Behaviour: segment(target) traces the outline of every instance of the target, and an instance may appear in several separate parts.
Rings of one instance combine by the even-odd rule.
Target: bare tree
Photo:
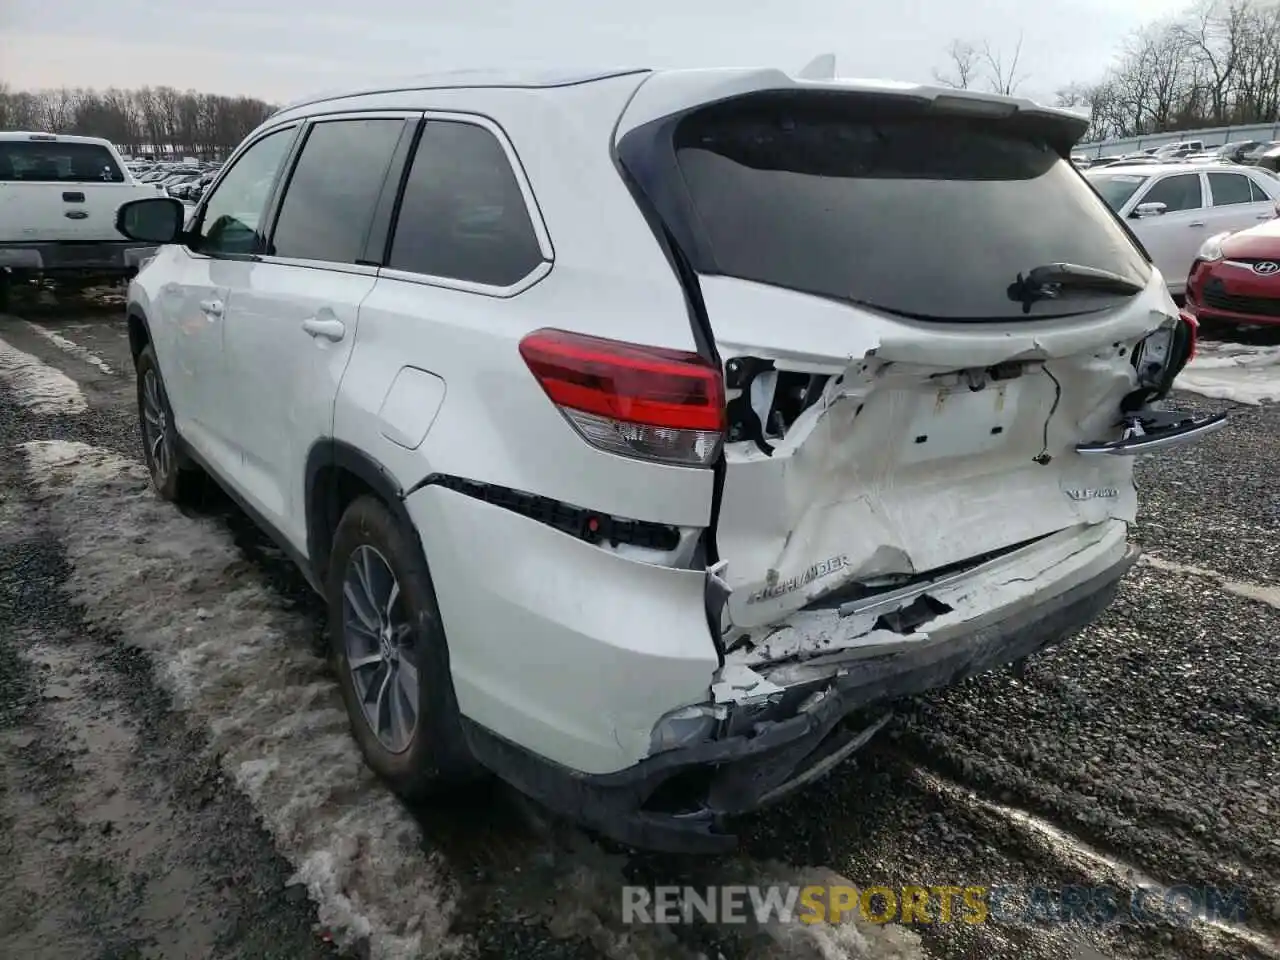
[[[1012,96],[1026,78],[1025,74],[1018,73],[1023,43],[1023,37],[1020,33],[1017,42],[1011,55],[1007,56],[997,48],[993,48],[989,41],[984,41],[981,50],[981,61],[985,68],[987,82],[992,92]]]
[[[953,40],[947,48],[948,65],[945,69],[932,71],[935,81],[943,85],[957,89],[972,89],[981,84],[993,92],[1008,95],[1014,93],[1026,77],[1019,69],[1023,40],[1021,34],[1011,55],[1007,55],[987,41],[978,44],[962,39]]]
[[[979,52],[973,44],[960,40],[953,40],[946,51],[950,62],[946,71],[933,70],[933,77],[940,84],[957,89],[969,89],[978,77],[979,71]]]
[[[73,89],[34,91],[14,91],[6,84],[0,84],[0,129],[29,129],[104,137],[130,153],[146,152],[173,155],[213,156],[226,154],[274,110],[262,100],[244,97],[226,97],[162,87],[137,90],[108,89],[104,91]]]

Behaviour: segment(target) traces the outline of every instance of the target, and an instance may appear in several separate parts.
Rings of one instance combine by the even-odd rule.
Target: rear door
[[[1243,173],[1225,172],[1207,173],[1210,196],[1210,221],[1214,233],[1229,231],[1234,232],[1248,228],[1275,216],[1275,205],[1250,177]]]
[[[312,443],[332,436],[334,402],[354,344],[361,304],[375,286],[377,270],[365,257],[370,230],[397,148],[410,126],[407,114],[366,114],[325,119],[308,125],[296,163],[285,185],[266,250],[242,284],[230,290],[225,337],[227,388],[221,410],[224,432],[235,438],[240,450],[239,487],[254,507],[301,551],[306,545],[304,466]]]
[[[1115,430],[1121,400],[1135,384],[1130,351],[1173,311],[1171,302],[1121,224],[1064,157],[1069,143],[1055,144],[1053,127],[923,110],[913,102],[758,94],[693,111],[668,130],[672,156],[662,163],[651,140],[622,140],[619,153],[689,260],[725,372],[729,407],[724,479],[715,533],[735,625],[769,624],[843,584],[869,588],[973,560],[1064,529],[1134,516],[1130,460],[1079,457],[1073,447]],[[1064,262],[1102,269],[1131,284],[1127,291],[1062,290],[1059,297],[1026,302],[1018,281],[1035,267]]]

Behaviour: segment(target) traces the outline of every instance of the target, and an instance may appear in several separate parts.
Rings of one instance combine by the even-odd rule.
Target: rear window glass
[[[1095,174],[1088,177],[1093,186],[1113,210],[1119,211],[1148,179],[1145,175],[1115,173],[1117,174]]]
[[[0,181],[63,182],[124,182],[124,175],[109,150],[99,144],[49,141],[0,141]]]
[[[1008,291],[1018,274],[1049,263],[1068,262],[1104,269],[1145,285],[1151,270],[1125,230],[1069,162],[1044,143],[1010,133],[999,121],[942,116],[859,116],[852,107],[830,102],[781,108],[776,105],[717,107],[685,118],[676,130],[676,156],[711,258],[718,273],[859,303],[909,317],[952,320],[1012,319],[1024,315]],[[1118,296],[1092,293],[1036,303],[1032,313],[1041,316],[1077,313],[1121,302]]]

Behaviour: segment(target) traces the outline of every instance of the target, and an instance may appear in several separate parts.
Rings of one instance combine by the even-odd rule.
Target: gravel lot
[[[118,303],[109,298],[21,306],[0,324],[0,864],[0,958],[308,957],[909,958],[1280,958],[1280,500],[1280,409],[1179,393],[1179,406],[1233,410],[1233,426],[1198,446],[1141,462],[1142,511],[1135,537],[1147,553],[1100,622],[1021,672],[992,675],[904,706],[887,732],[823,784],[747,822],[741,853],[720,860],[646,856],[601,843],[491,783],[447,806],[406,810],[361,768],[322,660],[324,610],[277,551],[219,496],[187,515],[153,498],[140,471],[131,362]],[[861,885],[1206,886],[1244,890],[1247,914],[1235,923],[1153,916],[1144,922],[1001,922],[921,926],[627,926],[621,921],[621,884],[824,882],[835,875]]]

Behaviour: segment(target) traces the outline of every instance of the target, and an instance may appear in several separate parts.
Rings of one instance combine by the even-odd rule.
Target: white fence
[[[1072,153],[1084,154],[1090,157],[1113,156],[1136,152],[1165,144],[1191,140],[1202,140],[1207,147],[1242,140],[1257,140],[1266,142],[1280,140],[1280,121],[1268,124],[1242,125],[1171,132],[1091,143],[1079,143]]]

